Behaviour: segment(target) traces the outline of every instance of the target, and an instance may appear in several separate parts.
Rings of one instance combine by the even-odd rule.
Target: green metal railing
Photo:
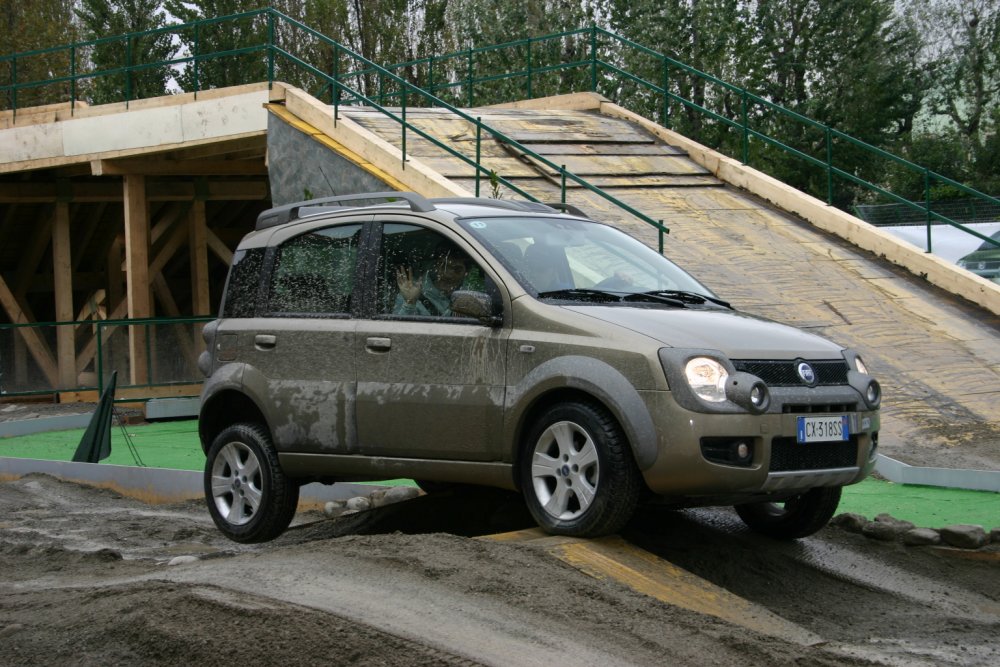
[[[664,235],[670,231],[661,220],[655,220],[570,171],[524,146],[502,132],[404,79],[300,22],[270,8],[187,24],[20,54],[0,57],[0,66],[8,62],[13,82],[0,87],[0,100],[6,94],[12,102],[16,122],[17,91],[45,86],[67,84],[71,114],[78,103],[77,81],[125,74],[126,84],[134,73],[153,68],[193,67],[194,93],[199,91],[199,71],[207,62],[258,53],[266,59],[266,74],[269,85],[275,81],[280,61],[292,65],[298,77],[312,80],[313,90],[329,92],[334,108],[334,121],[339,121],[340,106],[346,103],[371,107],[400,125],[403,167],[407,161],[407,139],[410,134],[423,138],[474,169],[476,196],[480,194],[483,177],[493,180],[532,202],[538,199],[503,176],[492,171],[481,163],[481,145],[484,133],[555,171],[561,182],[561,201],[565,204],[567,183],[571,182],[593,193],[655,228],[661,254],[664,246]],[[17,60],[35,56],[67,53],[74,64],[79,51],[119,41],[129,44],[133,40],[153,35],[195,32],[193,54],[154,63],[128,64],[124,67],[79,73],[73,68],[69,74],[37,81],[21,82],[16,81]],[[470,158],[407,120],[407,109],[415,106],[440,108],[474,126],[476,135],[476,158]],[[249,22],[258,21],[262,42],[256,45],[210,53],[201,53],[199,37],[204,27],[230,22]],[[309,40],[329,50],[333,65],[330,73],[282,47],[283,40],[298,44]],[[355,81],[364,82],[367,76],[377,78],[378,95],[366,95]],[[385,105],[385,100],[396,100],[401,104],[398,113]],[[131,102],[131,87],[126,85],[124,102]],[[350,65],[346,71],[342,70],[342,59]],[[470,107],[473,101],[470,85]]]
[[[554,171],[560,179],[562,201],[566,200],[566,183],[575,183],[658,230],[661,253],[667,227],[556,163],[540,155],[456,106],[503,102],[538,94],[540,77],[580,73],[564,82],[575,89],[609,93],[613,99],[626,86],[632,86],[647,103],[656,100],[658,122],[670,128],[679,109],[738,137],[737,159],[752,165],[757,147],[773,149],[825,174],[827,203],[833,205],[835,182],[845,182],[923,214],[927,230],[927,252],[932,250],[932,226],[936,223],[954,227],[991,244],[998,242],[932,209],[931,191],[940,185],[995,206],[999,200],[756,95],[604,29],[592,27],[465,50],[382,67],[286,15],[270,8],[229,16],[0,57],[0,81],[6,68],[9,82],[0,86],[0,105],[6,98],[16,123],[19,94],[52,86],[63,89],[62,98],[75,111],[82,87],[102,77],[124,76],[123,100],[127,105],[133,98],[132,78],[150,69],[167,69],[176,74],[191,68],[188,84],[196,95],[202,88],[202,69],[222,59],[248,58],[254,66],[246,68],[272,83],[280,77],[330,95],[336,121],[342,104],[362,104],[372,107],[400,125],[403,165],[406,161],[408,134],[422,137],[475,169],[477,195],[483,175],[492,178],[527,199],[536,199],[503,176],[493,174],[480,162],[483,132]],[[924,179],[923,201],[913,201],[836,165],[835,157],[848,150],[860,151],[872,159],[884,160]],[[468,157],[407,121],[407,110],[416,106],[441,108],[476,127],[476,158]],[[132,43],[148,36],[189,36],[190,52],[172,59],[150,63],[133,62]],[[242,23],[258,36],[259,44],[205,51],[206,32],[216,27],[215,37]],[[112,69],[88,70],[82,65],[95,48],[120,43],[125,45],[126,65]],[[62,61],[66,72],[40,80],[19,81],[18,65],[34,58]],[[639,56],[654,64],[655,81],[628,70],[624,63]],[[791,124],[785,139],[758,129],[767,117]],[[562,50],[549,46],[575,43],[580,56],[566,62]],[[814,139],[794,147],[790,134],[811,132]],[[396,74],[400,72],[425,72],[419,85]],[[321,67],[314,56],[321,51],[329,58],[329,67]],[[707,99],[738,103],[710,109]],[[684,86],[703,92],[694,99],[681,93]],[[388,100],[399,104],[398,112],[386,106]],[[455,98],[452,104],[441,98],[445,93]]]
[[[492,104],[514,100],[493,98],[483,99],[474,92],[474,87],[499,81],[523,79],[522,97],[533,97],[534,80],[541,74],[576,69],[586,70],[588,76],[580,78],[589,92],[610,92],[613,99],[625,81],[659,99],[657,119],[667,129],[672,125],[671,108],[686,109],[739,134],[738,151],[731,156],[750,166],[752,141],[756,141],[773,148],[825,173],[827,203],[833,206],[835,179],[841,179],[923,215],[927,231],[927,253],[932,251],[932,226],[936,223],[948,225],[989,243],[1000,246],[997,241],[933,209],[932,192],[936,187],[945,186],[992,207],[1000,206],[1000,200],[763,98],[747,90],[700,71],[665,55],[601,28],[591,27],[424,58],[388,66],[391,71],[415,71],[422,67],[428,72],[450,71],[454,73],[450,80],[442,82],[425,75],[425,89],[432,93],[464,86],[469,100]],[[923,201],[913,201],[837,166],[834,157],[844,147],[858,150],[870,157],[885,160],[922,178],[924,182]],[[764,125],[768,114],[818,133],[819,156],[755,128],[753,124]],[[585,37],[590,57],[570,62],[540,64],[531,57],[538,45]],[[680,82],[684,77],[714,88],[716,100],[727,96],[738,101],[735,118],[680,94]],[[504,51],[521,53],[521,65],[504,72],[473,72],[473,63],[482,63],[481,55]],[[651,81],[623,68],[626,55],[644,55],[658,64],[659,81]]]
[[[196,317],[129,319],[6,324],[0,324],[0,396],[27,396],[86,390],[98,390],[103,388],[112,371],[118,370],[118,390],[132,389],[133,399],[141,399],[142,390],[181,385],[200,384],[204,379],[197,367],[197,358],[201,348],[200,325],[212,321],[213,317]],[[55,350],[59,329],[71,328],[74,341],[73,377],[79,378],[81,373],[87,380],[67,386],[52,381],[34,355],[38,349],[27,342],[25,333],[29,330],[50,355]],[[145,346],[145,366],[139,376],[148,379],[142,383],[130,381],[132,360],[129,351],[129,331],[130,327],[141,327]],[[85,356],[86,364],[77,372],[77,357]],[[23,347],[19,347],[18,337],[24,339]],[[49,360],[58,364],[54,356]]]

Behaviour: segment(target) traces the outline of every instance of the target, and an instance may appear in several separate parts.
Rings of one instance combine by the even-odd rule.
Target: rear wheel
[[[842,487],[815,488],[788,499],[782,503],[765,502],[736,505],[735,510],[746,525],[754,531],[774,538],[785,539],[793,539],[809,536],[823,528],[835,514],[841,495]]]
[[[556,405],[545,412],[529,431],[521,461],[521,483],[529,510],[542,528],[552,534],[594,537],[618,531],[628,522],[635,510],[642,486],[641,475],[634,461],[627,441],[615,419],[599,404],[581,401]]]
[[[248,543],[268,541],[278,536],[287,528],[295,514],[299,493],[298,484],[287,478],[281,469],[277,456],[266,429],[256,424],[235,424],[224,430],[214,441],[208,452],[204,476],[204,489],[209,510],[215,524],[224,535],[237,542]]]

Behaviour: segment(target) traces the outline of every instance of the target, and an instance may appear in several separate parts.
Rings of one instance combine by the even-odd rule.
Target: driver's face
[[[463,262],[454,258],[446,257],[439,260],[436,265],[437,280],[436,285],[442,292],[449,293],[458,288],[464,280],[467,274],[467,268]]]

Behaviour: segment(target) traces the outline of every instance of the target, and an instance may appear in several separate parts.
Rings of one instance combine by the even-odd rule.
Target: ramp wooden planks
[[[814,331],[861,352],[885,389],[879,450],[910,464],[996,469],[1000,452],[1000,318],[944,292],[839,238],[833,237],[747,193],[725,185],[684,155],[630,122],[589,111],[506,109],[484,108],[467,112],[558,165],[564,165],[630,206],[669,226],[665,254],[742,310]],[[522,155],[483,131],[482,162],[542,201],[560,201],[560,179],[549,164]],[[597,195],[568,181],[568,201],[592,217],[617,226],[655,248],[659,240],[654,229]],[[407,119],[469,158],[475,157],[475,126],[437,110],[408,110]],[[470,192],[475,191],[474,169],[411,132],[407,142],[407,152],[437,169]],[[399,125],[376,112],[343,107],[342,112],[399,146]],[[480,182],[481,194],[490,195],[488,180]],[[501,188],[503,198],[519,198],[517,194]]]
[[[529,529],[480,538],[493,541],[525,543],[543,550],[566,563],[595,578],[617,582],[643,594],[668,604],[722,619],[726,621],[764,634],[807,646],[823,643],[823,638],[785,619],[690,572],[635,546],[616,536],[588,540],[573,538],[548,536],[539,529]]]

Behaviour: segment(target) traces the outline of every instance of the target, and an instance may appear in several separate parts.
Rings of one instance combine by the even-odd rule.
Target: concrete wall
[[[190,95],[155,98],[132,103],[126,113],[123,105],[109,105],[78,110],[72,118],[55,118],[50,122],[11,125],[5,129],[0,129],[0,173],[83,162],[96,157],[108,158],[139,154],[150,149],[163,150],[179,145],[188,145],[261,133],[267,129],[267,115],[264,106],[272,96],[265,83],[228,89],[228,95],[216,90],[212,96],[203,94],[196,100]]]
[[[267,139],[268,165],[272,202],[274,207],[308,199],[355,193],[394,190],[391,186],[357,165],[273,114],[269,114]]]

